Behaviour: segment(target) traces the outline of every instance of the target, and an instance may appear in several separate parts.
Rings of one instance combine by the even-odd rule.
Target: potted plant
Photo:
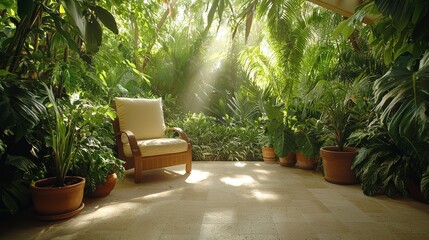
[[[267,133],[267,131],[265,127],[264,131],[260,131],[260,133],[258,137],[259,138],[258,140],[261,146],[262,154],[263,159],[265,163],[275,163],[277,158],[277,156],[274,150],[271,138]]]
[[[351,167],[353,163],[354,159],[357,154],[357,148],[345,146],[345,142],[348,136],[351,131],[350,126],[352,122],[351,113],[351,109],[353,105],[349,100],[349,96],[346,89],[351,87],[339,82],[328,82],[323,80],[318,82],[314,88],[308,94],[311,101],[312,108],[318,109],[321,113],[321,122],[324,126],[323,129],[326,135],[327,140],[337,144],[334,146],[327,146],[320,148],[320,153],[323,163],[324,176],[326,181],[337,184],[354,184],[358,182],[355,174]]]
[[[297,118],[287,116],[283,122],[281,119],[272,123],[271,130],[273,138],[275,152],[279,158],[279,165],[287,167],[291,167],[295,166],[296,162],[296,154],[295,154],[297,147],[295,139],[295,132],[293,128]]]
[[[125,171],[123,166],[124,162],[114,156],[111,149],[104,146],[101,147],[88,147],[81,151],[80,156],[77,157],[74,172],[80,176],[85,177],[86,181],[85,190],[85,195],[91,197],[104,197],[110,194],[114,187],[115,187],[117,178],[123,179]]]
[[[314,118],[307,118],[307,119],[300,121],[296,124],[296,133],[295,131],[296,139],[296,144],[297,148],[296,153],[296,163],[295,167],[302,169],[309,170],[313,170],[317,168],[318,160],[317,162],[320,147],[322,144],[319,138],[319,129],[317,120]]]
[[[281,166],[285,166],[290,167],[294,166],[296,162],[295,156],[295,152],[296,148],[294,126],[296,122],[296,117],[295,117],[291,108],[284,110],[285,103],[281,102],[276,105],[276,101],[273,100],[265,102],[264,109],[266,118],[266,133],[269,137],[271,141],[275,154],[279,157],[279,162]]]
[[[85,182],[84,178],[76,176],[66,176],[69,170],[71,169],[76,152],[77,132],[79,131],[77,121],[70,116],[64,113],[57,104],[51,88],[50,89],[45,85],[46,90],[49,98],[54,122],[51,128],[47,143],[52,149],[52,157],[54,161],[55,173],[55,177],[41,179],[31,184],[31,191],[36,215],[43,220],[56,220],[69,218],[79,213],[84,206],[82,201],[83,197]]]
[[[95,197],[103,197],[108,195],[113,189],[116,183],[117,178],[123,178],[125,171],[123,166],[124,162],[114,156],[112,149],[115,141],[111,121],[114,119],[115,115],[109,105],[96,104],[86,99],[81,99],[76,93],[73,97],[74,101],[72,107],[72,113],[75,119],[79,119],[80,124],[79,139],[79,149],[76,154],[76,158],[72,170],[75,175],[84,177],[86,181],[85,188],[85,195]]]
[[[429,105],[427,94],[427,83],[429,79],[429,50],[418,60],[413,56],[405,54],[398,58],[387,73],[374,81],[369,81],[369,90],[373,94],[373,98],[368,98],[367,106],[374,114],[368,115],[363,119],[364,129],[359,129],[352,134],[351,138],[354,144],[361,147],[354,163],[353,167],[361,183],[364,193],[368,195],[385,194],[390,197],[400,195],[405,197],[410,195],[418,200],[429,203],[429,134],[427,109]],[[365,106],[363,103],[356,106]]]

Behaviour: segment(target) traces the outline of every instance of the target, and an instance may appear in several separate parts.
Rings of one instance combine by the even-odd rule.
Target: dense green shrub
[[[254,128],[246,126],[236,126],[224,124],[220,124],[216,119],[200,113],[201,114],[188,114],[181,119],[170,122],[169,125],[181,127],[188,135],[192,142],[193,146],[193,160],[199,161],[204,160],[218,161],[226,160],[235,161],[256,160],[261,159],[261,153],[260,146],[258,142],[258,130]]]

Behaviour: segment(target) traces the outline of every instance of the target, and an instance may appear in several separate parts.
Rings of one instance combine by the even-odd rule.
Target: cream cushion
[[[131,131],[135,136],[137,140],[159,138],[163,138],[165,135],[165,127],[162,106],[162,98],[155,99],[133,98],[116,98],[115,101],[117,114],[119,121],[120,131]],[[128,139],[123,137],[122,138],[123,143],[128,143]]]
[[[141,153],[141,156],[144,157],[160,155],[176,153],[183,152],[187,152],[188,145],[186,141],[181,139],[171,138],[160,138],[158,139],[142,140],[138,140],[137,143]],[[124,152],[127,157],[132,157],[131,147],[129,143],[123,145]]]

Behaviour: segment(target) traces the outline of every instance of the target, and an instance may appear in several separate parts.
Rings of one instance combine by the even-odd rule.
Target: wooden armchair
[[[161,98],[155,99],[131,98],[116,98],[115,101],[117,116],[113,123],[119,158],[125,161],[124,169],[129,169],[134,168],[134,179],[136,183],[142,182],[142,171],[146,170],[166,167],[175,165],[186,164],[186,173],[191,172],[192,166],[192,146],[185,132],[176,127],[172,128],[166,128],[165,126],[162,108],[162,102]],[[166,138],[165,131],[174,131],[179,134],[179,138]]]

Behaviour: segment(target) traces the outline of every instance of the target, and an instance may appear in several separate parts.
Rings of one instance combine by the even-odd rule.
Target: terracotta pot
[[[320,150],[320,154],[322,158],[324,170],[325,180],[332,183],[345,185],[358,183],[358,180],[354,172],[351,168],[353,163],[354,159],[358,153],[357,148],[351,147],[345,147],[343,152],[338,152],[338,147],[334,146],[329,146],[327,147],[322,147]]]
[[[115,186],[116,185],[117,177],[116,173],[112,173],[108,175],[106,179],[106,183],[97,185],[95,191],[90,194],[90,197],[94,197],[96,198],[108,196]]]
[[[308,170],[312,170],[316,169],[317,165],[315,158],[310,158],[303,155],[302,153],[298,152],[296,154],[296,163],[295,167],[301,169]]]
[[[288,167],[292,167],[295,166],[295,165],[297,161],[296,160],[296,153],[294,152],[295,153],[291,153],[285,157],[279,157],[279,164],[282,166]]]
[[[84,193],[85,179],[81,177],[73,176],[67,176],[65,180],[67,186],[63,187],[55,187],[56,178],[48,178],[39,180],[34,183],[30,187],[34,205],[34,209],[37,217],[42,220],[57,220],[69,218],[79,213],[84,205],[82,202]]]
[[[275,153],[274,148],[266,147],[262,147],[262,155],[265,163],[276,163],[277,161],[277,157]]]

